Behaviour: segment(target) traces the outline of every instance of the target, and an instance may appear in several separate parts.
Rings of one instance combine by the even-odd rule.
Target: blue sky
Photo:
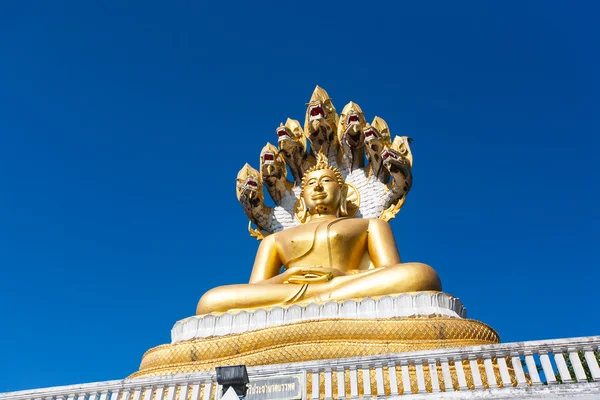
[[[414,185],[404,209],[392,223],[402,260],[427,262],[440,273],[445,291],[462,298],[470,317],[490,324],[507,342],[600,334],[597,315],[600,220],[597,152],[600,147],[599,8],[595,2],[302,2],[72,2],[15,3],[0,4],[0,298],[0,392],[12,390],[123,378],[136,370],[145,350],[168,341],[173,322],[193,314],[200,295],[213,286],[247,281],[258,243],[247,235],[246,219],[234,195],[235,174],[247,162],[257,165],[261,146],[275,139],[274,128],[288,117],[303,119],[306,103],[317,83],[328,91],[339,111],[350,99],[360,105],[370,121],[376,114],[387,120],[393,134],[413,137]]]

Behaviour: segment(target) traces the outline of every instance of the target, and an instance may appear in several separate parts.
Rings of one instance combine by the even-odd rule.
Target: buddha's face
[[[309,173],[306,177],[305,186],[303,189],[303,199],[310,214],[335,214],[339,210],[342,193],[342,187],[339,183],[334,172],[328,169],[321,169]]]

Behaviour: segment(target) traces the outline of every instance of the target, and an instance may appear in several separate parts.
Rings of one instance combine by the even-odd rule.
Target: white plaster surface
[[[459,299],[445,293],[437,293],[422,292],[418,293],[406,293],[374,299],[367,298],[360,301],[348,300],[342,303],[330,302],[323,304],[310,304],[303,306],[296,305],[286,308],[277,307],[267,310],[260,309],[253,311],[212,315],[193,316],[177,322],[171,330],[172,343],[198,338],[234,334],[303,321],[326,319],[375,319],[401,317],[426,317],[441,316],[455,318],[466,318],[466,310]]]

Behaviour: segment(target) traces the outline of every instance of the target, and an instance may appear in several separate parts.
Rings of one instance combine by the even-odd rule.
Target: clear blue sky
[[[2,2],[0,13],[0,392],[21,389],[122,378],[137,370],[143,351],[170,340],[170,329],[176,320],[192,315],[201,293],[217,285],[247,282],[258,242],[248,236],[245,217],[234,195],[236,173],[247,161],[257,166],[260,150],[266,141],[275,141],[274,128],[288,117],[303,119],[306,103],[317,83],[328,91],[339,111],[349,100],[359,103],[369,120],[378,114],[389,123],[393,134],[413,137],[414,185],[404,209],[392,224],[403,260],[429,263],[441,274],[445,291],[462,298],[470,317],[491,324],[506,342],[600,334],[598,315],[598,239],[600,235],[599,187],[600,107],[598,3],[594,2],[359,2],[189,2],[55,1],[32,4]]]

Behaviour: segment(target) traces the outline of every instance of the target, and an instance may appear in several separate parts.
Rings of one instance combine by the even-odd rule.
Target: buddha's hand
[[[325,283],[330,281],[336,277],[346,275],[343,271],[333,268],[329,268],[318,266],[312,266],[310,267],[297,267],[291,268],[284,273],[282,277],[284,279],[283,283],[301,284],[310,283],[308,284],[321,283]]]

